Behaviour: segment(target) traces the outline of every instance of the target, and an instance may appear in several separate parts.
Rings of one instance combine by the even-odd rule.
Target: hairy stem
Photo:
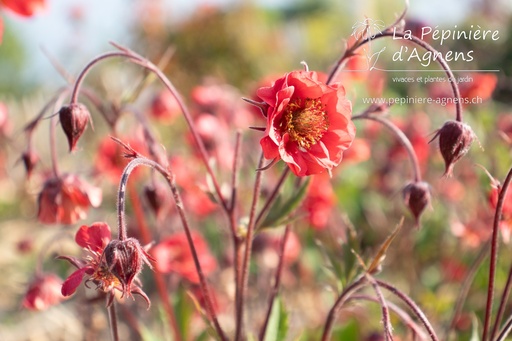
[[[430,336],[433,341],[439,341],[439,340],[431,324],[423,312],[412,299],[392,285],[380,280],[376,280],[376,282],[379,286],[384,288],[392,293],[397,297],[403,301],[415,314],[420,320],[426,329]]]
[[[361,276],[350,285],[346,287],[343,291],[338,297],[336,301],[333,306],[329,312],[327,317],[325,323],[322,336],[321,341],[329,341],[335,321],[338,315],[339,311],[343,305],[351,296],[354,293],[360,289],[366,284],[367,280],[365,276]]]
[[[112,302],[108,307],[109,325],[110,323],[111,336],[113,341],[119,341],[118,327],[117,320],[116,308],[114,307],[116,306],[115,301],[112,301]],[[107,305],[109,300],[108,295],[107,296]]]

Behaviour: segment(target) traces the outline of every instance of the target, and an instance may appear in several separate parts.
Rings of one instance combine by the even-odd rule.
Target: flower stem
[[[134,63],[154,73],[175,98],[182,112],[196,144],[198,148],[203,162],[208,173],[211,177],[215,191],[223,209],[227,213],[229,213],[228,204],[223,196],[216,176],[209,162],[209,157],[204,144],[197,130],[187,107],[176,89],[172,83],[158,67],[145,58],[128,49],[113,43],[114,46],[121,51],[109,52],[101,55],[95,58],[86,65],[77,78],[73,90],[70,103],[77,103],[80,86],[89,70],[97,63],[108,58],[119,57],[125,58]]]
[[[381,116],[377,115],[373,115],[367,111],[363,113],[352,117],[352,120],[365,119],[375,121],[383,125],[391,131],[398,139],[402,145],[406,150],[410,160],[413,173],[413,177],[415,182],[421,182],[421,173],[417,156],[415,151],[410,141],[406,135],[394,124],[389,120]]]
[[[279,251],[279,262],[276,271],[275,275],[274,284],[268,302],[268,306],[266,314],[264,323],[260,331],[259,336],[259,340],[263,341],[266,333],[271,314],[277,294],[278,294],[281,281],[281,276],[283,271],[284,265],[284,254],[286,245],[290,232],[290,226],[291,225],[287,224],[280,244]]]
[[[434,329],[425,315],[415,302],[405,294],[392,285],[380,280],[376,280],[376,282],[379,286],[384,288],[392,293],[404,302],[413,311],[423,324],[432,340],[433,341],[439,341]]]
[[[256,227],[260,223],[264,216],[268,211],[276,199],[279,192],[287,177],[290,172],[290,168],[289,167],[285,167],[280,178],[279,179],[271,194],[267,199],[263,207],[259,213],[256,220]]]
[[[327,317],[325,323],[322,336],[321,341],[329,341],[332,331],[333,326],[339,312],[344,303],[349,299],[352,294],[362,288],[366,284],[367,280],[365,276],[361,276],[350,285],[346,287],[343,291],[338,297],[336,301],[333,306],[329,312]]]
[[[491,243],[486,243],[480,251],[468,272],[459,290],[459,293],[454,305],[455,307],[453,311],[451,320],[445,332],[444,340],[449,340],[450,335],[451,331],[454,327],[459,317],[470,288],[476,274],[479,268],[483,262],[487,255],[488,249]]]
[[[174,340],[179,341],[184,339],[181,335],[175,312],[170,302],[168,292],[163,274],[158,269],[154,268],[153,275],[158,293],[160,297],[165,312],[167,316],[168,322],[173,332]],[[152,243],[152,239],[145,217],[140,200],[136,192],[133,182],[128,184],[133,209],[143,244],[148,245]]]
[[[404,33],[396,31],[396,25],[393,26],[381,32],[360,41],[346,51],[338,61],[335,67],[330,74],[328,78],[327,84],[330,84],[337,76],[346,63],[346,61],[349,57],[353,56],[355,51],[362,46],[376,39],[386,37],[399,37],[415,44],[430,52],[437,57],[436,60],[445,72],[450,82],[455,101],[456,119],[457,121],[462,122],[463,118],[461,101],[459,88],[455,80],[454,74],[441,54],[433,47],[431,45],[415,36],[411,36],[407,35],[407,40]],[[369,69],[371,71],[373,67]]]
[[[491,333],[490,340],[494,340],[495,335],[498,331],[503,315],[505,311],[505,307],[512,287],[512,264],[509,269],[509,271],[506,284],[503,290],[503,292],[501,296],[500,303],[493,328]]]
[[[252,202],[249,215],[249,221],[245,238],[245,249],[240,276],[240,280],[238,284],[240,287],[239,292],[235,331],[235,341],[241,340],[241,338],[243,327],[244,305],[244,301],[247,289],[250,258],[251,258],[253,237],[255,228],[256,218],[256,211],[257,205],[260,195],[262,172],[257,171],[253,191]],[[263,153],[261,153],[257,168],[261,168],[263,164]]]
[[[486,341],[490,325],[490,320],[492,312],[493,297],[494,293],[495,280],[498,252],[498,247],[499,223],[501,219],[502,211],[503,206],[510,182],[512,179],[512,167],[508,173],[499,194],[495,212],[491,242],[491,250],[490,259],[488,292],[485,313],[484,325],[482,337],[482,341]]]
[[[113,341],[119,341],[118,327],[117,320],[116,308],[114,307],[116,306],[115,301],[111,301],[113,302],[108,306],[108,313],[111,332],[111,336]],[[107,294],[107,296],[107,306],[109,299]]]
[[[125,168],[120,187],[120,192],[123,187],[123,179],[125,174],[130,172],[136,167],[142,165],[149,167],[159,172],[166,180],[172,191],[176,207],[182,223],[193,258],[197,273],[199,277],[201,290],[205,300],[206,310],[208,315],[211,319],[220,339],[224,341],[228,340],[218,321],[216,313],[213,308],[212,299],[207,286],[206,278],[203,272],[191,234],[191,230],[188,223],[184,210],[184,206],[176,184],[175,177],[169,168],[166,169],[158,163],[152,160],[146,158],[138,154],[127,146],[123,146],[131,153],[129,157],[134,157]],[[124,201],[122,204],[124,214]],[[120,205],[118,202],[118,209]]]

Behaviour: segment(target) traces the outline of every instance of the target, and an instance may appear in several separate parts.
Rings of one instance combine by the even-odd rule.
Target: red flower
[[[98,222],[88,226],[81,226],[75,237],[76,243],[84,249],[88,254],[84,259],[80,260],[73,257],[65,256],[58,257],[68,261],[77,268],[62,284],[61,292],[63,296],[69,296],[73,294],[81,283],[86,274],[88,277],[85,282],[86,287],[89,282],[93,282],[96,286],[96,289],[100,289],[109,295],[108,306],[113,302],[114,292],[116,289],[124,295],[130,296],[137,294],[143,297],[149,308],[150,304],[149,298],[142,290],[136,278],[142,267],[143,262],[147,263],[146,254],[135,239],[129,238],[123,241],[117,240],[111,241],[111,229],[106,223]],[[133,254],[128,252],[117,252],[119,244],[137,244],[140,248],[132,248],[141,251],[144,257],[140,257],[141,262],[136,263],[141,266],[134,267],[124,266],[127,261],[131,263]],[[137,271],[130,271],[136,268]]]
[[[28,17],[33,15],[40,10],[44,9],[46,7],[45,0],[0,0],[0,7],[6,8],[19,15],[23,16]],[[3,31],[3,22],[0,17],[0,44],[2,43]]]
[[[174,96],[169,90],[164,90],[159,93],[152,99],[150,108],[149,113],[151,117],[157,120],[162,123],[171,124],[181,113],[181,109],[178,102]]]
[[[44,310],[53,305],[60,303],[65,298],[61,295],[60,288],[61,290],[62,281],[59,277],[53,274],[38,274],[31,282],[22,302],[23,307],[30,310]]]
[[[95,165],[96,171],[101,177],[106,177],[116,184],[118,183],[121,177],[123,170],[130,160],[124,157],[124,148],[114,141],[109,136],[100,142],[97,153]],[[119,138],[123,141],[126,141],[133,149],[142,154],[146,154],[146,148],[139,138]],[[137,167],[131,174],[132,177],[140,173]]]
[[[39,195],[38,200],[39,209],[38,212],[38,219],[41,223],[48,224],[54,224],[58,223],[65,224],[73,224],[78,220],[86,217],[89,206],[98,207],[102,200],[102,194],[100,189],[89,184],[72,174],[66,174],[59,177],[53,177],[45,181],[43,188]]]
[[[152,248],[151,253],[156,260],[155,264],[157,270],[163,273],[175,272],[192,283],[199,283],[199,277],[197,273],[193,257],[187,239],[185,232],[181,232],[168,237]],[[192,231],[192,240],[194,245],[204,274],[208,275],[216,269],[217,265],[215,258],[211,255],[208,246],[201,235],[198,232]]]
[[[328,222],[330,214],[336,202],[336,197],[329,178],[322,174],[313,177],[303,204],[304,209],[308,212],[307,218],[309,222],[314,228],[319,230],[324,228]]]
[[[301,176],[321,173],[326,170],[330,171],[342,161],[343,151],[349,147],[355,137],[355,127],[351,120],[351,103],[345,97],[344,88],[339,84],[327,85],[319,81],[317,73],[305,71],[294,71],[277,80],[271,87],[262,87],[256,93],[267,105],[267,122],[265,135],[260,142],[265,158],[270,159],[282,158],[297,176]]]

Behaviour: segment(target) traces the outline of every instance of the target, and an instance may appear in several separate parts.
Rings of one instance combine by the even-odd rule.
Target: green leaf
[[[479,331],[478,324],[479,326],[478,319],[473,313],[472,318],[472,334],[470,340],[471,341],[480,341]]]
[[[334,330],[332,335],[331,340],[336,341],[357,340],[361,340],[358,325],[354,320],[352,320],[340,328],[335,330]]]
[[[292,193],[291,197],[284,199],[280,194],[276,199],[270,210],[265,218],[258,228],[267,228],[280,226],[286,223],[288,217],[302,202],[307,192],[307,189],[310,182],[310,178],[309,176],[298,189]]]
[[[273,305],[269,321],[264,339],[264,341],[277,341],[284,340],[288,331],[289,325],[288,314],[284,308],[280,298],[276,298]]]

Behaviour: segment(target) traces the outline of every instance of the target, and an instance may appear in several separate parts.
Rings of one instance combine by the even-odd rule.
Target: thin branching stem
[[[216,313],[213,307],[212,299],[207,284],[206,278],[202,269],[196,249],[193,241],[190,227],[184,209],[184,205],[177,187],[175,179],[175,176],[169,168],[166,169],[155,161],[146,158],[137,154],[133,154],[134,159],[125,167],[125,174],[127,169],[131,168],[130,172],[136,167],[142,165],[149,167],[159,172],[166,180],[171,189],[178,213],[187,238],[187,241],[193,257],[194,263],[200,282],[201,291],[205,300],[205,306],[208,316],[212,321],[215,329],[221,340],[226,341],[228,340],[218,321]],[[129,152],[134,152],[133,150],[129,150]]]
[[[401,38],[405,41],[413,43],[432,53],[433,55],[437,56],[436,60],[445,72],[450,82],[454,98],[456,114],[456,120],[460,122],[463,120],[462,107],[459,88],[452,71],[443,57],[436,49],[426,42],[415,36],[408,36],[406,37],[404,33],[397,30],[395,25],[381,32],[361,40],[347,50],[338,61],[328,77],[327,85],[328,84],[335,80],[338,74],[345,65],[348,58],[352,57],[357,49],[374,40],[385,37],[397,37]],[[370,70],[374,67],[372,66]]]
[[[345,288],[341,294],[338,297],[332,308],[330,310],[326,319],[321,340],[326,341],[330,340],[330,338],[335,321],[338,315],[339,311],[343,305],[351,296],[354,293],[361,289],[367,282],[366,276],[361,276],[351,284]]]
[[[241,340],[243,328],[244,308],[245,297],[247,289],[249,268],[252,249],[252,245],[255,227],[257,206],[260,196],[261,184],[263,172],[257,171],[253,191],[252,202],[249,213],[249,220],[245,240],[245,248],[243,256],[242,266],[240,272],[240,280],[238,284],[240,287],[235,329],[235,341]],[[262,166],[264,158],[263,157],[263,153],[261,153],[258,164],[258,169]]]
[[[504,341],[507,336],[508,336],[512,329],[512,314],[507,320],[504,325],[504,326],[499,335],[496,341]]]
[[[256,221],[256,227],[260,224],[266,213],[268,213],[269,209],[276,199],[286,179],[290,172],[290,168],[289,167],[285,167],[277,183],[269,197],[267,199],[261,210],[258,215]]]
[[[426,339],[426,335],[422,329],[422,327],[417,324],[408,313],[398,306],[392,302],[387,302],[388,309],[392,311],[398,316],[399,316],[402,321],[406,326],[410,328],[413,333],[417,335],[422,339]],[[374,302],[380,304],[378,298],[367,295],[363,295],[353,295],[346,301],[355,301],[362,300]]]
[[[476,274],[481,265],[487,256],[487,253],[491,243],[486,243],[482,248],[476,258],[471,267],[468,271],[466,276],[458,292],[459,293],[455,302],[455,307],[452,313],[452,318],[450,319],[450,323],[447,327],[445,334],[444,340],[449,340],[450,335],[458,320],[470,289]]]
[[[392,285],[386,282],[380,280],[376,280],[377,284],[381,287],[389,291],[395,295],[395,296],[401,300],[412,310],[422,323],[426,329],[432,341],[439,341],[434,329],[426,316],[423,312],[412,299]]]
[[[499,245],[498,241],[499,229],[503,206],[510,182],[512,179],[512,167],[508,173],[499,193],[494,217],[492,237],[491,238],[491,248],[488,284],[488,289],[484,323],[483,328],[482,341],[486,341],[489,330],[492,311],[493,300],[495,281],[495,277]]]
[[[389,312],[388,306],[380,289],[378,284],[374,278],[370,274],[366,273],[365,276],[375,292],[377,298],[381,307],[382,313],[382,324],[383,322],[385,341],[393,341],[394,339],[392,335],[392,329]]]
[[[287,241],[290,233],[291,228],[289,224],[286,225],[284,233],[280,244],[278,258],[279,256],[279,260],[275,275],[274,284],[271,291],[268,302],[268,306],[264,322],[260,331],[259,336],[259,340],[263,341],[265,336],[268,325],[275,300],[279,292],[280,285],[282,272],[283,272],[285,255],[284,256]]]
[[[396,125],[386,118],[379,115],[374,115],[365,112],[364,114],[358,115],[352,117],[352,120],[365,119],[374,121],[379,123],[383,125],[395,135],[398,139],[407,152],[412,167],[413,177],[415,182],[421,182],[421,173],[417,156],[415,151],[409,139]]]
[[[496,315],[495,322],[491,333],[490,340],[494,340],[496,333],[498,332],[499,326],[503,317],[505,310],[506,304],[508,300],[509,295],[512,288],[512,264],[509,268],[509,270],[507,280],[500,299],[500,303],[497,314]]]

